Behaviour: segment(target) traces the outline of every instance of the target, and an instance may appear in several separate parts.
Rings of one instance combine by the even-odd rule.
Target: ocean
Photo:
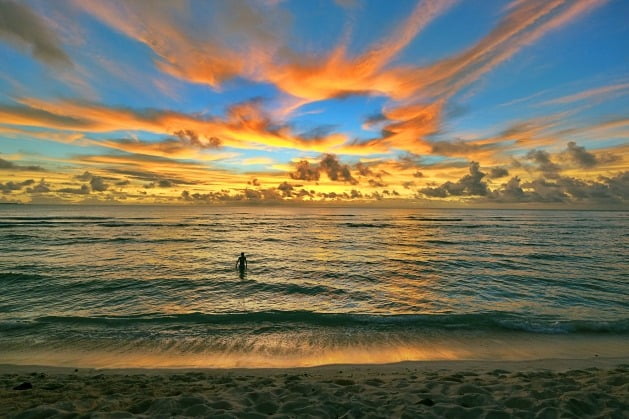
[[[279,367],[345,363],[378,363],[410,360],[583,358],[628,355],[629,345],[629,212],[581,211],[279,207],[149,206],[51,206],[1,205],[0,214],[0,363],[95,367]],[[234,269],[241,251],[247,255],[248,271]]]

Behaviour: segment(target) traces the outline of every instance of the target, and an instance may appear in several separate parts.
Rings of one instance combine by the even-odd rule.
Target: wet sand
[[[583,360],[549,360],[510,362],[464,361],[408,362],[377,365],[332,365],[308,368],[268,369],[82,369],[9,365],[0,365],[0,416],[22,418],[86,415],[93,417],[235,417],[258,418],[270,416],[280,418],[309,417],[351,418],[368,417],[440,417],[491,418],[525,417],[538,418],[573,417],[596,417],[625,418],[629,409],[629,358],[594,358]],[[18,390],[13,388],[28,382],[32,389]]]

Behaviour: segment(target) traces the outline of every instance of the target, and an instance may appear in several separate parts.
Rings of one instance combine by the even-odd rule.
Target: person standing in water
[[[241,252],[241,254],[237,261],[236,266],[239,271],[243,271],[246,270],[247,266],[247,261],[244,252]]]

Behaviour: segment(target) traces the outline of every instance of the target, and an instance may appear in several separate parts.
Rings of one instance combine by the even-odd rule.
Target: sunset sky
[[[0,202],[47,203],[267,203],[311,201],[363,205],[437,205],[539,206],[617,208],[629,202],[629,0],[428,0],[362,1],[358,0],[102,1],[0,1]]]

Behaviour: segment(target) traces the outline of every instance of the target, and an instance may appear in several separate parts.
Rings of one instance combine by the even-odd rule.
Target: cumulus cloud
[[[292,192],[294,188],[292,185],[285,181],[279,185],[278,185],[277,189],[281,192],[283,197],[291,197],[293,193]]]
[[[8,181],[10,182],[2,183],[0,181],[0,191],[4,194],[8,194],[12,192],[13,191],[17,191],[22,189],[27,186],[32,185],[35,181],[31,179],[19,182]]]
[[[109,185],[105,182],[105,178],[98,176],[94,175],[88,171],[84,171],[82,174],[74,176],[74,178],[83,182],[89,182],[92,191],[99,192],[103,192],[107,189]]]
[[[206,193],[191,193],[186,190],[182,191],[180,198],[182,201],[201,203],[226,202],[248,202],[281,201],[285,195],[276,188],[258,189],[258,190],[246,188],[244,190],[236,192],[228,191],[230,190],[213,191]]]
[[[44,178],[42,178],[38,184],[31,188],[31,187],[27,188],[26,192],[31,193],[37,193],[35,194],[47,193],[51,191],[50,185],[46,182]]]
[[[537,170],[543,173],[544,176],[548,178],[558,178],[561,168],[551,160],[551,155],[547,152],[543,150],[532,150],[526,154],[526,158],[532,161],[537,164]]]
[[[502,167],[494,167],[490,169],[490,172],[488,176],[491,179],[495,179],[505,177],[509,175],[509,173],[507,169]]]
[[[595,155],[586,151],[585,147],[579,146],[574,142],[568,142],[566,150],[562,154],[568,158],[572,162],[578,166],[584,168],[589,168],[594,166],[598,163],[597,159]]]
[[[517,177],[513,177],[509,181],[493,191],[488,197],[491,201],[506,202],[551,203],[595,203],[618,204],[629,201],[629,172],[624,172],[612,177],[600,177],[592,182],[572,177],[560,176],[550,180],[541,178],[523,182]]]
[[[91,180],[90,181],[90,185],[93,191],[100,192],[107,190],[108,186],[109,185],[105,183],[104,178],[97,176],[93,176]]]
[[[420,189],[419,193],[427,197],[435,197],[444,198],[450,196],[484,196],[488,194],[487,184],[481,180],[487,175],[480,171],[480,165],[476,162],[471,162],[469,166],[470,173],[464,176],[456,182],[452,182],[448,181],[437,187],[428,187]]]
[[[335,156],[331,154],[325,154],[321,160],[319,164],[321,170],[325,171],[331,181],[338,181],[340,180],[352,184],[357,184],[358,182],[352,175],[350,170],[350,166],[345,164],[341,164]]]
[[[322,155],[318,164],[312,164],[306,160],[302,160],[295,164],[295,170],[288,175],[293,179],[297,180],[318,181],[322,172],[326,174],[331,181],[340,181],[349,183],[353,185],[359,183],[352,175],[350,165],[340,163],[336,156],[329,154]],[[361,165],[358,170],[366,174],[368,169]]]
[[[8,0],[0,0],[0,37],[20,48],[29,50],[35,58],[47,64],[60,67],[67,67],[72,65],[71,60],[61,47],[60,41],[45,21],[28,7],[25,3]]]
[[[314,181],[318,181],[320,177],[319,167],[315,165],[311,165],[307,160],[301,160],[295,164],[295,170],[289,174],[291,178],[297,180]]]

